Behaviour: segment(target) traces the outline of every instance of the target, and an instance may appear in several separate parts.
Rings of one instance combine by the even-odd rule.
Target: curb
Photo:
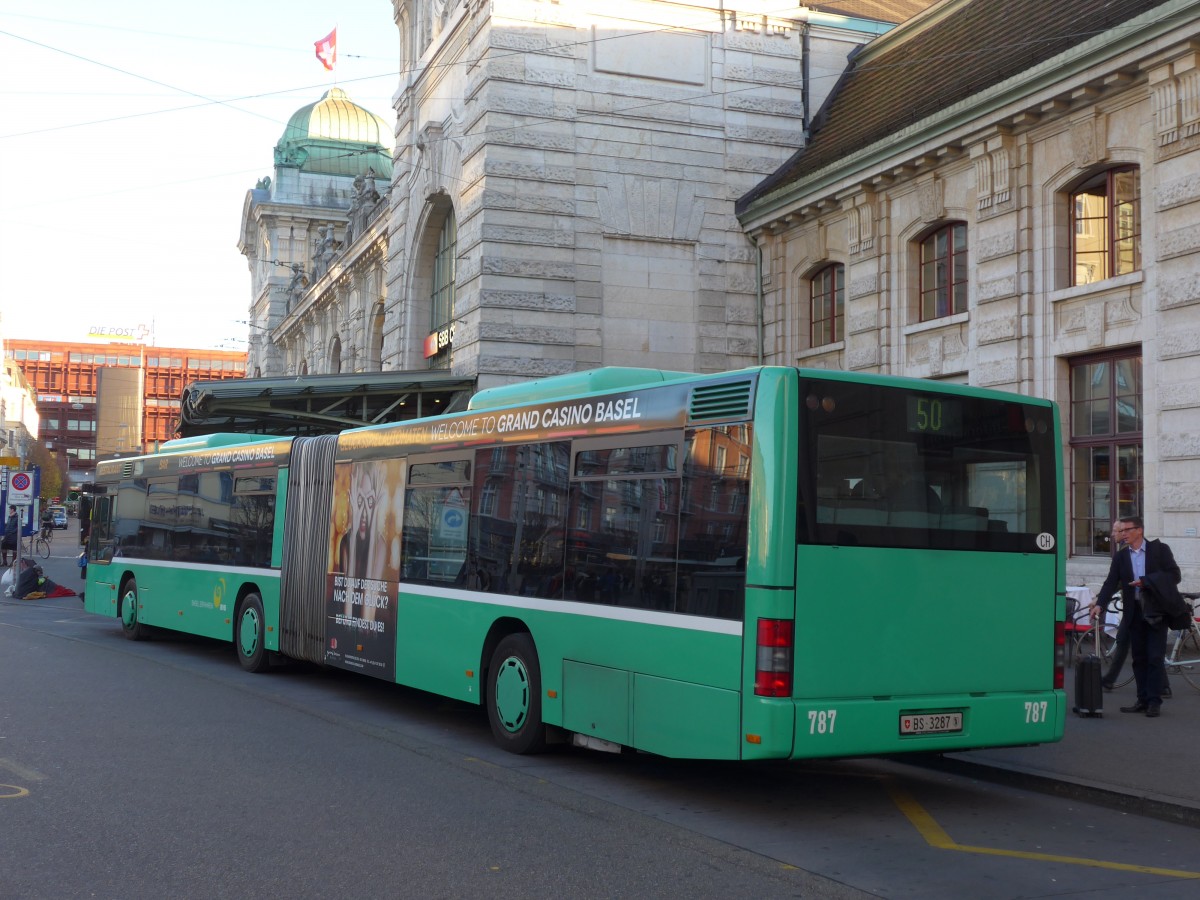
[[[1078,800],[1090,804],[1200,829],[1200,805],[1186,800],[1088,782],[1065,775],[1054,775],[1002,764],[973,762],[950,756],[917,756],[891,757],[895,761],[956,775]]]

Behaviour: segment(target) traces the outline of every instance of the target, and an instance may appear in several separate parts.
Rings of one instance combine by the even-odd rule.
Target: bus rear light
[[[1065,685],[1065,623],[1061,621],[1056,621],[1054,633],[1053,684],[1053,689],[1063,689]]]
[[[776,697],[790,697],[792,692],[792,679],[794,644],[794,624],[793,620],[773,619],[758,619],[757,631],[755,687],[755,696]]]

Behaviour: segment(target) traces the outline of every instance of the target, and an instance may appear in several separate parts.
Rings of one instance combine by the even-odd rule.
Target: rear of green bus
[[[759,460],[754,491],[746,604],[743,725],[743,758],[848,756],[941,751],[1047,742],[1061,739],[1065,714],[1062,659],[1063,526],[1059,428],[1055,406],[1047,401],[926,381],[768,368],[760,381],[756,420]],[[795,506],[772,501],[794,495]]]

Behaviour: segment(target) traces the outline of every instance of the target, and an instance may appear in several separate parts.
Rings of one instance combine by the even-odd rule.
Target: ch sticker
[[[1053,550],[1056,542],[1054,536],[1046,531],[1038,535],[1036,539],[1036,544],[1039,549],[1045,551]]]

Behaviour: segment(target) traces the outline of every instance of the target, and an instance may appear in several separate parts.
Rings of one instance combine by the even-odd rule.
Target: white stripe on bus
[[[596,604],[523,597],[516,595],[478,593],[454,588],[439,588],[422,585],[419,591],[414,586],[401,584],[401,590],[406,593],[451,599],[461,601],[553,613],[587,616],[696,631],[730,635],[740,637],[743,632],[743,622],[701,616]],[[280,578],[280,570],[142,559],[133,557],[115,557],[111,563],[115,565],[126,564],[149,567],[236,574],[266,578]]]

